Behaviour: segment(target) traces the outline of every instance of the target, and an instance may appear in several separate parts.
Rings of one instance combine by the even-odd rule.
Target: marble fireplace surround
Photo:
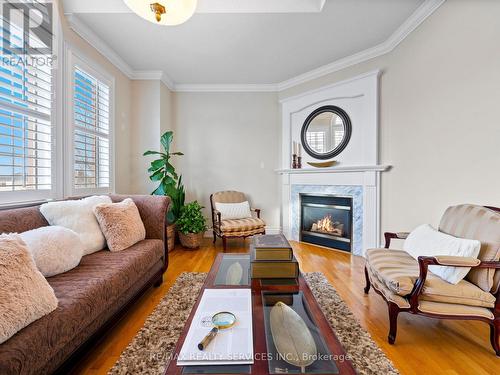
[[[275,171],[281,175],[281,224],[283,233],[290,239],[298,241],[300,220],[299,193],[312,193],[351,196],[353,200],[353,239],[352,254],[363,256],[367,248],[379,247],[381,243],[380,224],[380,185],[381,173],[389,169],[389,165],[380,165],[378,161],[379,150],[378,129],[378,83],[381,72],[376,70],[327,86],[281,100],[282,116],[282,147],[281,168]],[[291,152],[293,142],[300,142],[300,132],[304,121],[311,112],[324,105],[336,105],[345,110],[351,119],[352,125],[352,134],[349,143],[344,151],[333,159],[337,162],[333,167],[323,168],[314,168],[306,163],[310,161],[318,161],[303,152],[302,169],[291,169]]]

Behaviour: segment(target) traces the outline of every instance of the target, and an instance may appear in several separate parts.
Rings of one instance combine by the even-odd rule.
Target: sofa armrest
[[[138,209],[146,230],[146,239],[159,239],[165,241],[166,234],[166,216],[171,202],[170,198],[166,196],[146,195],[110,195],[113,202],[118,202],[130,197],[134,202]]]
[[[391,240],[394,239],[405,239],[408,237],[409,233],[410,232],[385,232],[384,235],[385,241],[385,245],[384,247],[388,249],[390,246]]]
[[[417,309],[418,307],[418,299],[422,291],[425,284],[428,271],[428,266],[432,265],[443,266],[468,267],[475,268],[487,268],[500,269],[500,261],[481,261],[478,259],[470,257],[442,256],[418,256],[419,272],[419,276],[409,297],[412,308]],[[500,292],[497,299],[497,306],[500,310]]]

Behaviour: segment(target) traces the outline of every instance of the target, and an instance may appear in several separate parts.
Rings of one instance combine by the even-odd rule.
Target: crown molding
[[[363,62],[386,54],[392,51],[413,31],[438,8],[447,0],[425,0],[412,14],[387,40],[373,47],[323,66],[277,84],[279,92],[321,77]]]
[[[279,87],[275,84],[175,84],[174,91],[179,92],[277,92]]]
[[[117,53],[96,34],[84,23],[77,17],[72,14],[65,14],[69,27],[76,33],[86,41],[101,54],[105,57],[128,77],[130,78],[133,74],[133,70],[130,65],[125,62]]]
[[[182,92],[279,92],[304,83],[391,52],[412,32],[427,18],[447,0],[425,0],[403,24],[385,41],[375,46],[365,50],[281,82],[270,84],[190,84],[176,83],[163,71],[158,70],[148,71],[140,71],[134,70],[107,44],[77,17],[70,13],[65,15],[71,28],[111,62],[128,77],[133,80],[161,80],[171,91]]]

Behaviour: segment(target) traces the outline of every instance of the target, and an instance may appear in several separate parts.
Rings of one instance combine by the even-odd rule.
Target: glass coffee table
[[[205,289],[233,288],[251,288],[252,298],[253,339],[254,347],[254,363],[250,365],[198,366],[178,366],[176,359],[184,342],[199,301],[195,304],[179,338],[165,374],[169,375],[194,374],[332,374],[348,375],[356,373],[349,357],[346,353],[322,312],[317,302],[301,274],[298,279],[279,283],[275,280],[267,279],[250,279],[250,254],[235,254],[225,253],[218,255],[210,271],[200,292],[200,297]],[[269,323],[270,310],[279,301],[283,302],[294,310],[303,320],[311,333],[316,345],[317,353],[314,362],[305,368],[305,372],[301,372],[301,368],[292,365],[280,358],[272,338]],[[234,277],[234,268],[238,268],[237,277]]]

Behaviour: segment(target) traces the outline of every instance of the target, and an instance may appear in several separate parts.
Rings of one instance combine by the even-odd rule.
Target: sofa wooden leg
[[[390,329],[389,331],[388,340],[389,344],[394,344],[396,338],[397,330],[397,321],[398,315],[400,310],[398,305],[392,302],[388,302],[389,318]]]
[[[364,293],[367,294],[369,293],[370,287],[371,285],[370,280],[368,274],[367,268],[365,265],[364,274],[365,272],[366,285],[364,289]]]
[[[162,285],[163,281],[163,275],[159,275],[161,276],[154,282],[154,287],[160,287]]]
[[[490,322],[490,341],[493,348],[496,354],[496,355],[500,357],[500,345],[499,341],[500,337],[500,318],[496,318],[491,324]]]
[[[222,237],[223,247],[223,252],[226,252],[227,240],[227,238],[226,237]]]

